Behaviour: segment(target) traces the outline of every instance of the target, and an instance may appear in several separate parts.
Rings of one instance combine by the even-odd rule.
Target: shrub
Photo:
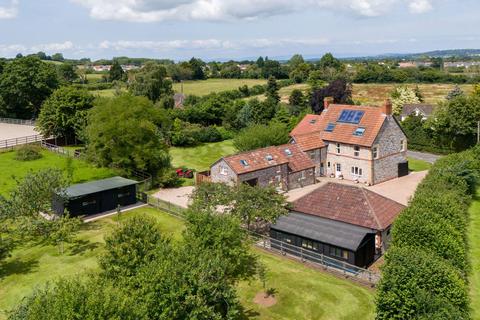
[[[273,122],[268,125],[254,125],[246,128],[239,133],[234,139],[234,145],[238,151],[247,151],[255,149],[260,148],[266,147],[274,145],[279,145],[287,143],[289,139],[289,133],[288,129],[286,125],[282,123]]]
[[[37,145],[27,144],[26,144],[17,149],[15,156],[15,160],[22,161],[30,161],[40,159],[42,156],[41,151],[41,147]]]
[[[222,141],[222,134],[218,131],[216,127],[210,126],[208,127],[201,127],[197,134],[197,140],[200,142],[208,143],[213,142],[217,142]]]

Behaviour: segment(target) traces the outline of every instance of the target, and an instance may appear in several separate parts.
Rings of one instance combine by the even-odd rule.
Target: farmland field
[[[42,153],[42,158],[30,161],[20,161],[15,159],[15,151],[4,152],[0,153],[0,195],[7,196],[9,192],[16,186],[16,180],[21,179],[30,171],[36,171],[47,168],[51,168],[64,169],[66,165],[66,158],[62,156],[49,151],[43,150]],[[97,168],[92,166],[81,160],[75,159],[73,161],[74,172],[73,177],[74,183],[78,183],[98,179],[107,178],[116,174],[113,170],[105,168]]]
[[[350,319],[364,320],[374,318],[374,291],[349,281],[309,268],[298,262],[253,249],[267,268],[267,287],[275,289],[277,304],[268,308],[253,303],[254,296],[263,289],[259,280],[240,283],[238,289],[239,298],[246,311],[247,319],[269,320],[278,319],[313,319],[317,320]],[[113,216],[85,224],[73,244],[67,245],[64,254],[60,254],[55,246],[37,245],[21,247],[14,251],[12,257],[7,260],[0,276],[0,320],[5,316],[5,311],[9,310],[36,287],[44,285],[60,276],[68,277],[98,271],[97,258],[102,252],[104,243],[104,235],[108,234],[119,218]],[[159,223],[162,234],[172,237],[177,240],[181,240],[181,233],[184,227],[183,221],[150,207],[143,207],[120,214],[120,219],[125,219],[134,215],[143,214],[154,217]]]
[[[173,86],[174,91],[178,93],[182,92],[182,84],[183,84],[183,93],[187,95],[196,95],[201,96],[206,95],[213,92],[217,92],[235,89],[243,85],[247,85],[250,87],[256,85],[262,85],[266,84],[266,80],[262,79],[207,79],[209,80],[189,81],[185,81],[182,83],[176,83]]]
[[[401,86],[403,84],[353,84],[353,97],[354,101],[364,104],[371,104],[378,105],[383,103],[387,97],[389,97],[391,91],[397,86]],[[418,84],[418,86],[425,99],[425,103],[435,104],[445,99],[446,95],[456,86],[453,84]],[[473,90],[473,85],[459,85],[464,92],[469,93]],[[408,87],[414,88],[417,84],[407,84]]]

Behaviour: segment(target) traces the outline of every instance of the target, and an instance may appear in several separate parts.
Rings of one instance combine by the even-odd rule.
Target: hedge
[[[423,182],[418,186],[414,198],[393,225],[391,246],[385,257],[385,263],[382,269],[382,279],[379,284],[376,301],[377,319],[469,319],[468,275],[470,268],[468,261],[468,239],[467,234],[469,217],[468,210],[477,186],[477,178],[480,172],[480,146],[464,152],[447,156],[436,162]]]

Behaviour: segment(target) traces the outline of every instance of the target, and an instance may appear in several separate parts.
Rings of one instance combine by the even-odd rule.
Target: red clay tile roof
[[[319,115],[307,115],[292,131],[290,135],[296,140],[302,135],[318,132],[322,140],[341,143],[371,147],[375,140],[387,116],[383,112],[382,108],[371,106],[360,106],[332,104]],[[364,114],[358,124],[337,122],[343,110],[352,110],[363,111]],[[358,127],[366,128],[363,136],[356,136],[353,134]],[[331,133],[324,130],[325,128],[331,123],[336,125]],[[313,119],[316,123],[311,123]]]
[[[294,211],[317,216],[377,230],[384,230],[389,227],[400,213],[405,207],[402,205],[364,188],[334,183],[328,183],[294,202],[292,210]]]
[[[319,132],[315,132],[307,134],[292,136],[294,140],[295,144],[299,146],[302,151],[308,151],[325,147],[326,145],[323,140],[322,140]]]
[[[273,146],[237,154],[223,158],[236,174],[242,174],[284,164],[288,164],[289,169],[293,172],[299,171],[315,167],[315,165],[312,160],[295,145],[288,144],[284,145],[278,146]],[[244,166],[241,162],[242,160],[246,161],[248,165]],[[269,155],[272,159],[270,160],[266,159]],[[288,154],[287,149],[290,151],[291,155]]]

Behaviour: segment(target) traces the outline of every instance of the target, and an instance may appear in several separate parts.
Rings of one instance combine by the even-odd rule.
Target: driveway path
[[[188,187],[173,188],[165,189],[161,189],[157,192],[151,195],[154,197],[164,201],[169,202],[184,208],[188,207],[190,201],[190,197],[195,189],[193,186],[186,186]]]
[[[414,159],[421,160],[434,164],[438,159],[440,159],[442,156],[429,153],[414,151],[407,150],[407,156]]]

